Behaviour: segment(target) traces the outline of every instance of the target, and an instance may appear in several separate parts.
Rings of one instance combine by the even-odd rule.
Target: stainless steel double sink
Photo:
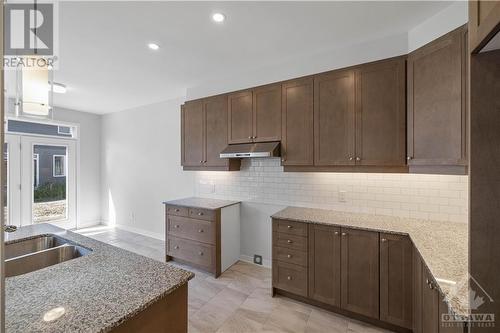
[[[89,254],[91,250],[75,244],[70,241],[55,235],[50,234],[48,235],[42,235],[27,239],[12,242],[5,245],[5,276],[10,277],[32,272],[46,267],[54,265]]]

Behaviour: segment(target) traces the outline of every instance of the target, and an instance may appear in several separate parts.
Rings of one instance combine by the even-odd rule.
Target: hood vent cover
[[[228,145],[220,154],[220,158],[240,158],[273,157],[280,157],[280,142],[265,142],[263,143],[258,143],[236,144]]]

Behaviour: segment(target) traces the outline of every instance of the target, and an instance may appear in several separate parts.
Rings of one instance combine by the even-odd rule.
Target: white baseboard
[[[254,264],[253,259],[253,257],[246,255],[241,254],[239,258],[242,261],[253,264],[258,266],[262,266],[267,268],[271,268],[272,266],[272,262],[271,260],[263,259],[263,264],[261,265]]]
[[[97,225],[102,225],[102,221],[100,220],[90,220],[88,221],[78,221],[77,225],[77,229],[80,229],[90,227],[99,226]]]
[[[115,225],[116,228],[135,233],[145,236],[165,241],[165,235],[161,233],[152,232],[137,228],[124,225],[120,225],[119,224]]]

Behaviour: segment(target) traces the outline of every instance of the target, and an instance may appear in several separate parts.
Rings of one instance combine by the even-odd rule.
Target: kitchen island
[[[5,283],[5,326],[7,332],[140,332],[152,331],[187,332],[187,282],[194,277],[193,273],[175,267],[171,265],[148,258],[48,224],[40,224],[20,228],[15,233],[11,233],[6,244],[10,244],[26,238],[32,238],[42,235],[55,235],[91,251],[86,255],[28,273],[6,278]]]

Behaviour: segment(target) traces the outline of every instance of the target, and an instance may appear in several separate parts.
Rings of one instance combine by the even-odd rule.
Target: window
[[[34,173],[33,184],[35,188],[38,188],[39,184],[39,154],[33,154],[33,169]]]
[[[64,177],[66,176],[65,159],[66,155],[53,155],[53,177]]]

